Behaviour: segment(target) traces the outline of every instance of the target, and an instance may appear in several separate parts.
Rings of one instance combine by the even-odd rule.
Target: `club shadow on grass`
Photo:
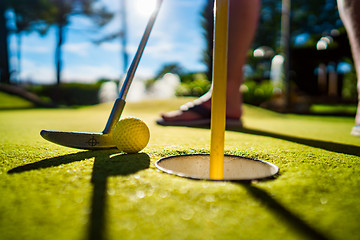
[[[79,161],[91,158],[95,158],[93,166],[91,181],[93,188],[92,202],[91,200],[88,234],[87,239],[92,240],[102,240],[106,239],[105,232],[106,234],[106,215],[105,217],[107,202],[107,186],[108,178],[114,176],[124,176],[136,173],[137,172],[149,168],[150,164],[150,158],[146,153],[132,154],[116,154],[119,152],[115,150],[101,150],[99,151],[86,151],[47,159],[17,167],[8,171],[9,174],[19,173],[34,170],[54,167]]]
[[[115,176],[123,176],[136,173],[141,170],[149,168],[150,162],[150,157],[144,153],[139,154],[128,154],[130,155],[123,154],[114,156],[110,158],[107,155],[102,158],[96,158],[94,164],[92,178],[92,183],[94,187],[92,201],[89,230],[88,240],[102,240],[106,239],[105,233],[106,231],[106,217],[105,215],[106,211],[107,185],[108,177]]]
[[[307,138],[302,138],[294,136],[286,135],[268,131],[261,130],[242,127],[227,127],[226,130],[228,131],[239,132],[249,134],[262,136],[275,138],[284,140],[296,143],[329,151],[338,153],[342,153],[356,156],[360,156],[360,146],[351,145],[347,144],[332,142],[328,141],[318,140]],[[200,126],[195,127],[195,125],[189,128],[197,128],[208,129],[211,127],[206,125]]]
[[[311,139],[309,138],[303,138],[292,136],[261,130],[247,128],[243,128],[239,129],[233,128],[234,129],[229,128],[228,131],[233,131],[240,132],[248,134],[257,135],[281,139],[288,141],[321,149],[329,151],[338,153],[342,153],[356,156],[360,156],[360,146],[339,143],[327,141]]]
[[[280,203],[272,197],[265,191],[257,187],[252,184],[246,183],[237,183],[246,189],[250,194],[254,198],[259,201],[268,209],[272,212],[278,217],[283,220],[286,225],[294,230],[304,237],[304,239],[315,240],[328,240],[329,238],[311,226],[299,217],[297,216],[286,208]]]

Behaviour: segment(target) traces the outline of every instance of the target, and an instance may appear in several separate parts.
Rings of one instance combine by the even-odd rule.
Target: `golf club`
[[[115,144],[113,143],[111,133],[115,125],[119,120],[125,105],[125,99],[130,87],[143,52],[156,19],[161,6],[162,0],[157,0],[157,4],[149,20],[143,35],[136,53],[128,71],[120,92],[119,97],[115,101],[113,107],[106,125],[102,132],[87,132],[65,131],[43,130],[40,133],[43,138],[49,141],[60,145],[74,148],[95,150],[98,149],[103,149],[114,148]]]

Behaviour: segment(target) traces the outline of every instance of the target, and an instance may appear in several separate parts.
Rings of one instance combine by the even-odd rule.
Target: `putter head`
[[[107,149],[116,147],[112,140],[112,136],[110,134],[87,132],[80,132],[64,131],[42,130],[40,134],[43,138],[49,141],[63,146],[81,149],[95,150],[102,149]]]

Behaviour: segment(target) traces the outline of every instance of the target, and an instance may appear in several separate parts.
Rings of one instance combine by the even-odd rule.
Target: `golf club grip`
[[[118,121],[121,115],[125,105],[125,100],[119,98],[117,99],[116,99],[114,104],[110,115],[106,125],[105,128],[102,133],[104,134],[108,134],[113,130],[115,125]]]
[[[126,77],[124,82],[120,93],[119,98],[125,100],[127,94],[139,63],[143,52],[148,40],[150,34],[154,24],[160,8],[162,1],[163,0],[158,0],[156,8],[152,14],[147,25],[136,53],[127,73]]]

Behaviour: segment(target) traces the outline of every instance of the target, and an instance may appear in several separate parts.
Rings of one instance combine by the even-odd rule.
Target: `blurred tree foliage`
[[[291,44],[294,45],[296,36],[306,34],[309,38],[313,37],[318,38],[319,35],[328,35],[332,30],[340,28],[343,26],[338,13],[336,0],[291,0],[292,7],[291,18],[291,33],[292,39]],[[264,45],[272,47],[274,49],[278,49],[280,44],[281,28],[281,17],[282,5],[281,0],[262,0],[262,6],[260,14],[259,25],[256,37],[253,46],[256,47]]]
[[[165,74],[170,73],[178,75],[180,79],[180,83],[177,87],[175,91],[175,96],[200,96],[206,93],[210,89],[211,85],[210,81],[207,78],[206,73],[198,72],[189,72],[184,69],[180,64],[175,62],[176,63],[171,63],[165,64],[159,69],[155,77],[145,81],[145,85],[146,89],[150,89],[156,82],[158,80],[162,78]]]
[[[318,37],[324,34],[329,34],[331,30],[340,28],[343,26],[337,10],[336,0],[292,0],[291,19],[291,46],[294,48],[295,38],[301,35],[305,35],[309,39]],[[282,0],[262,0],[262,5],[260,15],[258,30],[252,46],[254,48],[261,46],[268,46],[276,50],[280,47],[281,26]],[[201,14],[202,18],[201,22],[204,37],[207,43],[206,48],[203,52],[203,62],[208,66],[208,78],[211,79],[212,65],[212,53],[213,31],[213,4],[214,0],[207,0],[204,6]]]
[[[180,76],[182,76],[185,72],[184,68],[178,63],[167,63],[169,64],[164,64],[160,69],[156,75],[155,79],[158,79],[162,77],[167,73],[171,73],[176,74]]]
[[[42,34],[46,33],[47,29],[48,29],[48,25],[44,24],[46,20],[51,18],[51,3],[46,0],[35,0],[31,1],[23,0],[7,0],[9,8],[14,12],[15,18],[15,22],[16,28],[12,30],[17,33],[36,31]]]
[[[38,96],[46,103],[50,103],[56,106],[60,106],[62,105],[69,106],[73,106],[90,105],[97,104],[100,102],[98,97],[101,85],[103,82],[100,81],[92,84],[86,83],[64,83],[58,86],[56,85],[36,85],[28,86],[27,90],[34,93]]]
[[[330,34],[331,30],[337,29],[343,26],[342,22],[339,16],[336,0],[296,0],[292,2],[293,9],[292,20],[292,35],[297,36],[303,33],[306,33],[311,35],[322,34]]]

